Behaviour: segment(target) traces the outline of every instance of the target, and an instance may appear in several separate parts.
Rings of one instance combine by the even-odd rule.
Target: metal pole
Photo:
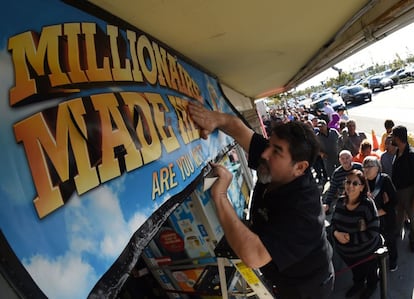
[[[380,277],[381,295],[381,299],[386,299],[387,295],[387,263],[386,259],[388,255],[388,251],[386,247],[383,247],[378,249],[375,253],[376,253],[379,261],[380,271]]]

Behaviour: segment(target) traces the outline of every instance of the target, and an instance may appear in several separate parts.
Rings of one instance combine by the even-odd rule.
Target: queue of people
[[[332,261],[333,249],[349,267],[361,261],[366,260],[352,268],[353,284],[346,293],[346,298],[360,294],[360,298],[370,298],[378,286],[377,259],[369,259],[380,246],[387,246],[389,253],[389,271],[396,271],[398,267],[398,256],[397,243],[404,223],[409,223],[409,246],[414,252],[414,150],[407,142],[407,128],[400,126],[393,127],[384,138],[384,152],[375,152],[365,133],[356,130],[356,120],[341,120],[339,125],[340,131],[327,125],[330,121],[308,113],[289,113],[289,117],[273,114],[273,119],[266,123],[269,139],[265,138],[246,126],[239,118],[216,111],[210,111],[198,104],[189,103],[189,114],[200,129],[200,136],[205,139],[213,131],[218,129],[234,138],[247,153],[250,168],[257,170],[258,179],[254,189],[248,225],[238,218],[227,198],[227,190],[233,176],[224,166],[213,165],[213,170],[218,178],[211,190],[213,200],[217,208],[218,217],[230,246],[245,264],[253,268],[259,268],[279,299],[330,298],[335,280],[335,272]],[[317,182],[318,171],[315,167],[323,167],[329,186],[322,194]],[[329,229],[325,226],[325,215],[332,215]],[[315,163],[318,159],[324,163]]]

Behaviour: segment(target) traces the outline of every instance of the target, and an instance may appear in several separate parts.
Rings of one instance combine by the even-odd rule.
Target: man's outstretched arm
[[[213,171],[218,178],[212,187],[211,192],[216,208],[217,214],[227,240],[230,246],[241,260],[249,267],[254,268],[259,268],[269,263],[272,259],[269,253],[258,235],[251,231],[239,218],[236,213],[227,196],[227,190],[232,180],[232,175],[223,165],[213,164],[214,168]]]

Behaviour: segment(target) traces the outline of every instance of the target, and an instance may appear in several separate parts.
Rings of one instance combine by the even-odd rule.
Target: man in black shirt
[[[393,163],[392,174],[392,179],[397,191],[397,227],[400,232],[402,228],[406,214],[410,222],[409,233],[410,246],[412,252],[414,250],[414,213],[413,209],[414,191],[414,150],[408,143],[408,136],[406,127],[402,126],[395,126],[392,131],[392,141],[393,145],[397,146],[397,149]]]
[[[205,139],[213,130],[218,129],[234,138],[249,155],[249,166],[257,171],[259,179],[255,187],[251,210],[251,223],[248,228],[238,217],[227,198],[227,190],[232,178],[231,174],[224,166],[214,165],[214,170],[218,178],[212,187],[211,193],[216,206],[219,219],[229,244],[242,261],[251,268],[259,268],[270,283],[275,286],[278,299],[320,299],[329,298],[333,288],[334,274],[332,263],[332,250],[326,236],[324,224],[324,214],[321,203],[319,189],[309,169],[319,152],[318,143],[315,135],[309,126],[300,122],[292,122],[277,125],[273,128],[269,141],[255,133],[237,117],[215,111],[210,111],[196,104],[189,104],[189,111],[192,118],[200,128],[200,136]]]

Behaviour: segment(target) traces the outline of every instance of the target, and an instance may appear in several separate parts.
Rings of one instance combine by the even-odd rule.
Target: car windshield
[[[314,109],[319,109],[317,110],[323,109],[324,105],[325,102],[327,101],[331,104],[335,102],[335,100],[333,98],[329,97],[316,101],[313,105]]]
[[[360,86],[356,86],[354,87],[353,87],[349,89],[349,93],[355,94],[356,93],[362,90],[363,88]]]

